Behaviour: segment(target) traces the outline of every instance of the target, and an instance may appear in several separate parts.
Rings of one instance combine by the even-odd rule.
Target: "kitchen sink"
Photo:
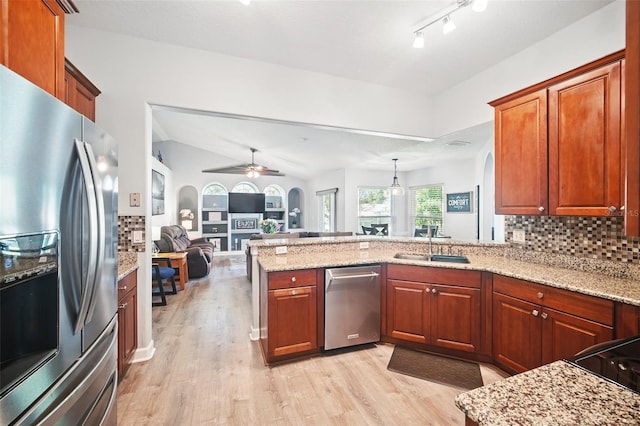
[[[399,253],[394,255],[394,258],[407,260],[422,261],[444,262],[459,263],[470,263],[469,259],[465,256],[461,255],[455,255],[435,254],[431,255],[425,254]]]
[[[394,258],[401,259],[410,260],[429,261],[431,256],[427,255],[415,254],[407,253],[398,253],[394,255]]]
[[[461,255],[451,255],[437,254],[433,254],[435,255],[431,255],[431,261],[440,262],[464,263],[470,263],[469,259],[465,256]]]

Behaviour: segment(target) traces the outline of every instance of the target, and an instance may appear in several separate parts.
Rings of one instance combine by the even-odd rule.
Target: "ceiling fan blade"
[[[239,174],[246,174],[248,170],[248,165],[235,165],[237,166],[232,166],[217,168],[205,169],[201,172],[208,173],[216,173]]]

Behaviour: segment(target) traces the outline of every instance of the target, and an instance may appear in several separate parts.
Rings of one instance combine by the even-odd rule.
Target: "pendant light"
[[[397,164],[398,158],[391,159],[394,163],[394,175],[392,184],[389,188],[390,192],[392,196],[400,196],[404,195],[404,188],[399,184],[397,174]]]

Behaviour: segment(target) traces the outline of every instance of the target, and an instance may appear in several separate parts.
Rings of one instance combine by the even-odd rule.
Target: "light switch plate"
[[[524,230],[514,230],[513,232],[513,236],[512,238],[513,242],[520,243],[525,243],[526,241],[526,235]]]
[[[133,243],[143,243],[144,241],[143,235],[143,231],[139,230],[135,230],[137,231],[133,231]]]
[[[368,249],[369,247],[369,242],[365,242],[367,241],[363,242],[360,242],[359,244],[359,248],[362,249]]]
[[[277,246],[276,249],[276,254],[286,254],[287,252],[287,246]]]
[[[140,193],[130,193],[130,207],[140,207]]]

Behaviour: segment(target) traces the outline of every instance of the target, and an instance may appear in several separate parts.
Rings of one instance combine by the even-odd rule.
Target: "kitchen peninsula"
[[[277,352],[262,351],[267,363],[317,354],[322,351],[324,319],[324,268],[370,264],[382,264],[381,309],[381,341],[407,345],[419,349],[493,363],[512,373],[527,372],[489,386],[506,395],[518,395],[516,389],[522,381],[533,376],[539,387],[528,388],[528,392],[544,392],[550,380],[561,381],[580,404],[595,384],[609,390],[608,395],[618,395],[608,400],[623,417],[636,408],[638,396],[629,390],[622,404],[629,409],[619,409],[619,390],[615,386],[608,388],[604,381],[560,360],[578,352],[571,345],[580,344],[585,346],[639,333],[640,289],[637,285],[640,275],[638,265],[524,251],[506,244],[480,243],[433,239],[432,253],[463,254],[471,263],[447,263],[394,257],[399,253],[423,255],[429,253],[429,244],[422,238],[360,237],[268,240],[250,242],[255,270],[260,269],[260,274],[254,274],[254,312],[259,305],[258,317],[269,308],[273,300],[264,296],[273,291],[269,285],[272,276],[285,282],[288,277],[292,283],[276,291],[305,303],[316,315],[311,319],[279,326],[296,327],[305,344],[287,344],[278,339]],[[421,289],[440,295],[459,289],[479,300],[462,306],[478,311],[465,314],[462,324],[477,322],[469,342],[430,338],[398,329],[393,321],[394,313],[406,311],[406,307],[394,305],[394,291]],[[459,396],[458,406],[474,421],[483,420],[487,392],[481,388]],[[518,330],[506,337],[500,323],[502,315],[510,330],[526,322],[528,329],[542,333],[546,324],[553,323],[558,335],[543,337],[554,346],[550,351],[541,351],[541,341],[529,348],[530,335]],[[508,317],[514,311],[502,307],[520,303],[537,303],[521,318]],[[277,331],[261,323],[263,346],[269,347],[268,337]],[[457,272],[477,272],[478,280],[458,279]],[[515,416],[538,415],[525,406]],[[513,345],[522,345],[524,356],[513,350]],[[460,318],[457,312],[442,318]],[[541,352],[537,357],[529,357],[536,349]],[[431,335],[444,331],[431,328]],[[562,324],[572,324],[565,331]],[[565,405],[573,400],[563,398]],[[596,406],[603,402],[593,401]]]

